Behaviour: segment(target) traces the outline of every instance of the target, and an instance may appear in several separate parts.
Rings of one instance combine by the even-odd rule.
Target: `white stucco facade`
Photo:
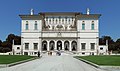
[[[98,50],[99,52],[98,51],[99,55],[109,55],[108,46],[109,45],[100,45]]]
[[[21,54],[26,55],[36,55],[38,51],[39,52],[58,51],[67,51],[76,53],[80,55],[96,55],[98,54],[99,44],[99,17],[102,15],[98,14],[84,14],[76,12],[43,12],[36,15],[33,14],[29,15],[20,15],[21,21],[21,44],[20,51],[21,49]],[[14,48],[14,51],[17,52],[18,50]]]

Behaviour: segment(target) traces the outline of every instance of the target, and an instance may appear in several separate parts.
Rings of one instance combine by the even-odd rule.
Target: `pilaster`
[[[51,50],[49,48],[49,41],[47,41],[47,51]]]
[[[72,49],[71,45],[72,41],[69,41],[70,47],[69,46],[69,51],[72,51]]]

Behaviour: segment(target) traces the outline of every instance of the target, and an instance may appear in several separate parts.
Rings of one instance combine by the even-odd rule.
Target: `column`
[[[49,51],[49,41],[47,41],[47,51]]]
[[[46,24],[49,24],[49,20],[50,20],[48,17],[48,23]]]
[[[58,24],[56,22],[56,18],[54,18],[54,24]]]
[[[62,41],[62,49],[64,52],[64,41]]]
[[[71,45],[72,41],[69,41],[69,51],[72,51],[72,49]]]
[[[76,24],[74,23],[75,19],[76,18],[73,18],[72,24]]]
[[[38,49],[38,51],[42,52],[41,47],[42,49],[42,42],[40,36],[39,38]]]
[[[44,18],[45,24],[46,22],[46,18]]]
[[[60,23],[63,24],[62,22],[62,18],[60,18]]]
[[[79,53],[80,49],[80,38],[78,38],[77,41],[77,50]]]
[[[64,17],[63,20],[64,18],[63,24],[67,24],[66,23],[65,21],[66,21]]]
[[[52,19],[51,17],[50,19],[51,21],[50,20],[49,24],[52,24]]]
[[[68,24],[68,18],[66,18],[66,24]]]
[[[70,18],[70,24],[72,24],[72,18]]]
[[[53,18],[51,18],[51,24],[53,24]]]
[[[55,18],[57,19],[57,22],[55,23],[59,24],[59,18]]]
[[[57,41],[55,39],[54,43],[55,41],[55,47],[54,49],[56,52],[57,48]]]

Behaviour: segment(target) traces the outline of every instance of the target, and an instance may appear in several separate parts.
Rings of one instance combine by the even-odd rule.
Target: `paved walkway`
[[[35,60],[21,64],[14,66],[6,68],[4,68],[0,69],[0,71],[104,71],[99,69],[98,69],[81,61],[76,59],[71,56],[66,55],[68,56],[62,55],[64,56],[44,56],[40,59]]]

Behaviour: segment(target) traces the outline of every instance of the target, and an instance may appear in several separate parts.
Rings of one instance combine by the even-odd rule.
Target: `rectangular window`
[[[20,50],[20,47],[17,47],[17,50]]]
[[[38,48],[38,43],[33,43],[34,45],[34,50],[37,50]]]
[[[38,52],[34,52],[35,56],[37,53]]]
[[[95,48],[95,43],[91,43],[91,50],[94,50]]]
[[[28,30],[29,28],[28,21],[26,21],[25,29]]]
[[[84,51],[82,54],[83,55],[85,55]]]
[[[28,52],[24,52],[24,55],[28,55]]]
[[[87,43],[81,43],[81,49],[84,50],[85,50],[86,44]]]
[[[100,50],[103,50],[103,47],[100,47]]]
[[[91,24],[91,30],[94,30],[94,24],[95,23]]]
[[[34,29],[37,30],[38,28],[37,21],[35,21]]]
[[[25,43],[25,50],[28,50],[29,48],[29,43]]]
[[[82,30],[85,30],[85,23],[82,23]]]

